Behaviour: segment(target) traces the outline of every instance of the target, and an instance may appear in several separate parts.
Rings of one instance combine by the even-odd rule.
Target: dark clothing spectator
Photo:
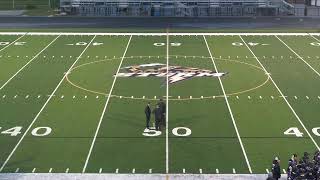
[[[157,106],[153,111],[155,117],[155,121],[156,131],[161,131],[161,126],[160,126],[161,124],[162,112],[159,106],[157,104]]]
[[[277,179],[281,178],[281,170],[279,162],[276,160],[274,160],[272,166],[272,171],[273,177],[275,180],[279,180]]]
[[[145,108],[146,122],[146,128],[148,128],[149,130],[150,125],[151,111],[150,104],[148,104]]]

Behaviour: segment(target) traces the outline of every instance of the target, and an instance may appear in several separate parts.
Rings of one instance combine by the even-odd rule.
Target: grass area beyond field
[[[134,173],[251,174],[263,174],[269,170],[273,158],[277,156],[283,161],[283,168],[292,153],[301,154],[306,151],[312,153],[318,149],[320,141],[319,107],[320,99],[320,64],[320,34],[258,34],[229,33],[217,34],[175,34],[169,33],[141,34],[78,34],[40,33],[28,34],[0,33],[0,147],[0,172],[5,173],[19,172],[24,173],[36,172],[41,173]],[[145,129],[144,107],[149,101],[153,109],[161,97],[167,105],[166,121],[168,125],[158,132]],[[152,116],[151,126],[155,122]]]

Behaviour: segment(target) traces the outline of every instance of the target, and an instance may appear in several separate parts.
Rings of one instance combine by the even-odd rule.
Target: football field
[[[279,157],[282,161],[282,167],[286,170],[286,162],[294,152],[300,155],[306,151],[313,154],[320,146],[320,33],[164,33],[10,33],[0,33],[0,173],[77,173],[174,174],[178,173],[195,174],[264,174],[269,171],[274,157]],[[160,131],[146,129],[146,120],[144,109],[149,101],[154,109],[160,98],[166,103],[166,126]],[[150,124],[154,127],[154,115]]]

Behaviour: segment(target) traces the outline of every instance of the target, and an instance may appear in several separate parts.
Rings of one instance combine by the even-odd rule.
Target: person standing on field
[[[146,128],[149,129],[150,128],[150,124],[151,112],[150,102],[148,102],[146,107],[145,108],[144,113],[145,111],[146,119]]]
[[[273,177],[275,180],[279,180],[277,179],[281,178],[281,174],[280,161],[278,157],[276,157],[273,162],[272,167],[272,171]]]
[[[160,127],[161,123],[162,113],[161,109],[159,105],[156,105],[156,107],[153,111],[155,119],[155,125],[156,131],[161,131],[161,125]]]
[[[165,119],[166,111],[166,105],[163,100],[164,99],[160,99],[160,100],[157,105],[158,105],[161,111],[161,125],[166,126],[166,117]]]

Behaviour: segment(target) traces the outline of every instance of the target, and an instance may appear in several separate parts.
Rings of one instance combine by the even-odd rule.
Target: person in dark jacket
[[[161,125],[160,127],[161,123],[162,113],[161,109],[159,105],[156,105],[156,107],[153,111],[155,119],[155,125],[156,131],[161,131]]]
[[[275,180],[279,180],[277,179],[281,178],[281,174],[280,161],[278,158],[279,157],[276,157],[272,164],[272,171],[273,177]]]
[[[166,105],[163,100],[164,99],[160,99],[160,100],[157,105],[159,105],[159,106],[161,110],[161,125],[166,126],[166,117],[165,119],[166,111]]]
[[[146,116],[146,128],[149,129],[150,128],[150,124],[151,112],[150,102],[148,102],[147,106],[146,106],[144,111]]]

